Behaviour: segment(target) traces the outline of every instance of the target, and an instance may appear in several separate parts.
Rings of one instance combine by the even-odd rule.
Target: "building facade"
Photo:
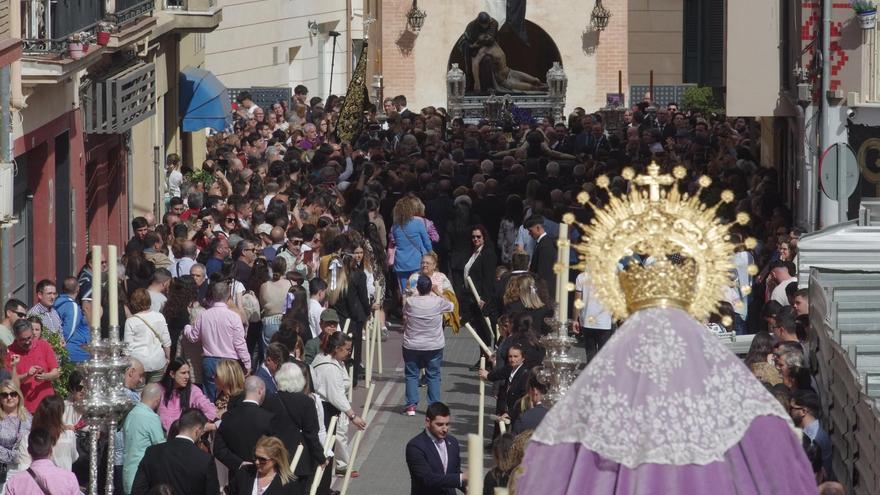
[[[310,89],[310,95],[325,98],[330,94],[344,94],[355,62],[352,57],[359,54],[362,41],[362,26],[363,4],[355,0],[328,0],[319,2],[308,0],[260,0],[253,2],[235,2],[228,0],[219,0],[224,10],[224,19],[217,30],[207,35],[206,65],[228,88],[275,87],[293,87],[302,83]]]
[[[204,49],[198,49],[200,34],[215,28],[222,16],[211,0],[84,0],[77,2],[28,1],[4,3],[9,6],[10,38],[22,40],[22,57],[11,64],[10,93],[12,152],[14,171],[11,188],[13,221],[6,226],[0,239],[0,281],[4,298],[17,297],[30,302],[33,284],[42,278],[57,279],[76,273],[84,262],[90,245],[123,244],[129,238],[131,217],[146,212],[161,214],[162,167],[164,152],[179,151],[191,161],[204,156],[204,139],[179,134],[178,81],[181,64],[202,64]],[[186,149],[198,150],[187,156]]]

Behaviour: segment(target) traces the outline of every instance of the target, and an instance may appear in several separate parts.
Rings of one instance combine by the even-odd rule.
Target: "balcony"
[[[154,0],[21,0],[22,36],[25,55],[59,55],[65,52],[72,36],[87,43],[94,41],[99,25],[104,24],[117,36],[131,30],[131,26],[149,16],[154,10]]]
[[[152,37],[157,38],[170,31],[198,32],[205,33],[212,31],[218,27],[222,18],[222,9],[219,5],[218,0],[156,0],[158,24],[153,30]]]
[[[104,17],[104,2],[100,0],[61,0],[57,1],[43,0],[22,0],[21,4],[23,49],[25,54],[60,53],[65,51],[70,37],[78,33],[86,33],[86,36],[93,36],[97,30],[98,24]]]

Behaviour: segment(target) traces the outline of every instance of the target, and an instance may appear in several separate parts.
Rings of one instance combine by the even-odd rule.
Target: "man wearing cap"
[[[339,318],[337,312],[333,309],[326,309],[321,313],[320,320],[321,335],[311,339],[305,344],[305,362],[310,365],[316,356],[320,352],[321,338],[324,334],[333,334],[339,330]]]

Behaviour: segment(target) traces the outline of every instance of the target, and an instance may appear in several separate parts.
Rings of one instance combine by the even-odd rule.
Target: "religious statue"
[[[469,81],[473,81],[473,91],[478,92],[487,92],[492,89],[498,92],[543,92],[547,90],[547,85],[535,77],[520,71],[512,70],[507,63],[507,56],[497,42],[499,23],[486,12],[480,12],[476,18],[468,24],[458,43],[458,48],[464,59],[464,67]]]
[[[471,63],[473,73],[482,75],[474,79],[474,91],[479,92],[483,89],[481,82],[484,78],[481,73],[481,64],[484,60],[488,60],[491,77],[491,82],[489,88],[499,92],[519,92],[546,91],[548,86],[537,78],[523,72],[512,69],[508,66],[506,54],[497,43],[494,37],[488,34],[481,34],[477,40],[478,50]]]
[[[727,275],[736,246],[730,242],[729,224],[722,224],[717,217],[719,205],[703,205],[700,192],[712,184],[708,177],[698,178],[699,190],[688,196],[678,188],[689,173],[681,165],[666,175],[653,162],[641,176],[627,167],[621,175],[631,182],[632,190],[618,196],[611,192],[607,175],[598,177],[595,184],[610,195],[603,207],[593,206],[586,191],[579,194],[578,201],[596,212],[590,225],[578,224],[584,235],[575,247],[588,266],[599,300],[623,324],[552,408],[532,436],[522,464],[511,483],[517,494],[583,494],[626,493],[632,495],[710,493],[721,495],[770,493],[781,495],[816,493],[815,478],[789,414],[739,359],[700,323],[716,310],[724,287],[731,283]],[[721,203],[735,201],[732,191],[723,191]],[[740,212],[735,223],[748,224],[748,215]],[[571,214],[564,221],[577,224]]]

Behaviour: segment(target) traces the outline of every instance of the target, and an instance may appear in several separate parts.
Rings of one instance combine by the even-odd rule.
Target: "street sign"
[[[827,148],[820,161],[820,182],[824,193],[830,199],[838,201],[841,197],[845,200],[855,192],[860,178],[858,162],[855,154],[847,143],[837,143]]]

